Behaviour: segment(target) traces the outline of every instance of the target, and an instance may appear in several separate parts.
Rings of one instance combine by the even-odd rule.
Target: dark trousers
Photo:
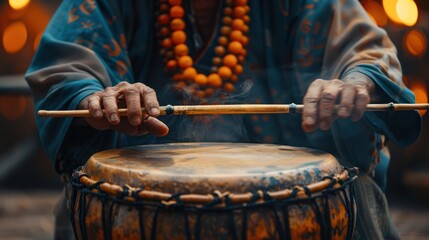
[[[69,202],[71,198],[72,188],[70,183],[71,179],[70,174],[63,173],[59,176],[64,185],[64,187],[62,196],[59,200],[56,206],[54,211],[55,217],[55,221],[54,240],[70,240],[75,239],[74,233],[70,219],[70,211],[69,206],[70,206]]]

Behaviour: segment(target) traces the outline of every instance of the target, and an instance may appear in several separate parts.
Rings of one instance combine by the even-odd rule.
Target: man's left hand
[[[374,89],[374,84],[372,80],[364,74],[353,72],[342,80],[337,79],[329,80],[316,79],[309,87],[303,101],[304,105],[302,117],[302,126],[305,132],[311,132],[319,128],[322,130],[330,130],[332,123],[336,118],[346,118],[350,117],[353,121],[357,121],[361,119],[366,109],[367,104],[370,102],[370,93]],[[336,104],[340,105],[336,110],[335,106]]]

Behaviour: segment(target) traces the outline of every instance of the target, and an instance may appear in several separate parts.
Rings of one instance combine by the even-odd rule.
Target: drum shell
[[[354,227],[355,217],[355,203],[353,198],[350,194],[350,189],[348,185],[341,190],[329,192],[314,198],[305,198],[273,203],[257,204],[237,207],[201,210],[199,211],[193,208],[168,207],[149,202],[123,202],[107,197],[88,192],[84,193],[77,191],[73,200],[73,221],[78,239],[325,239],[324,236],[329,236],[329,239],[349,239]],[[109,225],[106,229],[102,224]]]
[[[350,178],[340,184],[334,182],[325,188],[312,193],[305,191],[307,186],[333,177],[341,173],[343,169],[331,155],[312,150],[282,146],[230,144],[226,146],[219,144],[171,144],[162,146],[144,146],[145,154],[133,153],[136,149],[122,149],[118,151],[109,151],[94,155],[82,169],[75,172],[71,202],[72,215],[71,219],[78,239],[306,239],[351,239],[355,220],[355,206]],[[220,172],[203,174],[191,169],[193,174],[182,174],[187,169],[180,165],[194,158],[193,154],[199,150],[211,152],[218,157],[220,152],[234,155],[239,148],[238,155],[242,159],[242,155],[256,157],[253,161],[247,160],[239,163],[249,169],[238,174],[232,174],[223,170],[226,166],[220,164]],[[229,201],[227,194],[218,202],[200,204],[181,202],[180,197],[182,193],[203,194],[212,194],[217,190],[219,194],[228,193],[253,193],[256,198],[237,203]],[[142,198],[132,194],[139,188],[173,195],[172,200],[177,200],[173,205],[164,201]],[[300,194],[280,199],[265,198],[266,193],[292,189],[300,185]],[[295,158],[297,168],[280,168],[284,161],[278,158],[288,154]],[[100,187],[101,182],[108,182],[125,191],[118,194],[103,191]],[[168,158],[166,162],[161,162],[152,153],[158,151],[163,156],[167,154]],[[80,181],[82,176],[93,178],[93,183],[85,185]],[[259,166],[263,171],[247,166],[251,163],[259,164],[263,160],[269,161]],[[306,162],[301,159],[304,151],[312,160]],[[266,155],[277,150],[279,155],[267,159]],[[179,160],[168,156],[172,152],[183,159]],[[215,161],[211,158],[207,164],[199,166],[209,166]],[[167,169],[171,175],[160,170]]]

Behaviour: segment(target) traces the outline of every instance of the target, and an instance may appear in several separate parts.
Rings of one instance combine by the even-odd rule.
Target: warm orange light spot
[[[404,38],[403,46],[407,52],[415,56],[421,56],[426,52],[427,46],[427,39],[425,35],[422,31],[418,30],[412,30],[408,32]]]
[[[34,41],[34,45],[33,46],[34,51],[36,51],[40,43],[41,38],[43,34],[44,33],[39,33],[36,37]]]
[[[18,10],[23,8],[29,4],[30,0],[9,0],[9,4],[13,9]]]
[[[407,76],[403,75],[403,76],[402,80],[405,85],[408,86],[409,84],[409,80]]]
[[[388,18],[382,6],[377,2],[373,0],[368,0],[366,1],[362,1],[362,3],[365,9],[372,20],[379,26],[385,26],[388,22]]]
[[[396,11],[399,18],[404,25],[408,26],[412,26],[416,24],[418,17],[418,9],[416,3],[412,0],[398,0],[397,4],[396,5]]]
[[[423,82],[419,82],[417,83],[413,83],[410,89],[413,91],[416,97],[416,103],[427,103],[428,101],[427,88],[425,83]],[[419,110],[419,113],[422,117],[426,112],[426,110]]]
[[[384,0],[382,1],[384,9],[388,17],[393,21],[397,23],[402,23],[402,22],[398,15],[396,8],[398,1],[399,0]]]
[[[26,103],[26,99],[24,96],[6,95],[2,95],[4,96],[0,96],[0,114],[4,116],[8,120],[12,121],[17,119],[23,115],[26,109],[27,101]]]
[[[5,28],[2,38],[3,46],[6,52],[9,53],[15,53],[19,51],[25,46],[27,39],[27,29],[24,23],[22,22],[14,22]]]

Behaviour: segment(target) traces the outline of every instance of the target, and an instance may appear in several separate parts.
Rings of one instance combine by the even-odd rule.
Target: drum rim
[[[241,194],[226,192],[215,191],[207,194],[183,193],[177,194],[142,189],[127,185],[121,186],[112,183],[101,181],[97,182],[83,172],[81,167],[73,173],[72,179],[71,183],[75,191],[83,190],[88,193],[102,194],[108,197],[117,198],[130,203],[142,201],[156,202],[166,206],[189,204],[190,205],[204,207],[210,206],[223,207],[227,205],[233,205],[262,204],[269,201],[279,201],[312,198],[323,194],[329,192],[344,188],[352,184],[358,176],[358,168],[348,168],[344,167],[342,173],[323,177],[322,180],[305,186],[296,185],[295,187],[285,189],[278,191],[270,191],[258,190],[254,192],[241,193]]]
[[[276,144],[240,143],[220,142],[187,142],[181,143],[155,144],[132,146],[122,148],[106,150],[96,153],[90,157],[88,161],[83,167],[83,171],[97,181],[106,181],[121,185],[129,184],[138,187],[151,187],[153,191],[187,191],[191,190],[205,195],[207,186],[212,191],[216,190],[237,192],[254,191],[259,183],[269,191],[282,190],[273,185],[276,180],[290,188],[297,184],[307,185],[320,180],[324,175],[336,174],[342,172],[342,166],[335,156],[327,152],[309,148]],[[201,159],[204,167],[203,171],[191,168],[187,172],[188,159],[199,159],[200,155],[188,152],[189,149],[198,149],[208,147],[209,151],[202,153],[203,157]],[[227,164],[235,163],[231,170],[226,171],[215,164],[218,156],[213,154],[218,148],[227,158]],[[153,163],[164,162],[158,160],[158,156],[169,155],[171,151],[172,161],[166,161],[167,165],[152,166]],[[240,160],[248,158],[256,163],[255,159],[260,158],[268,160],[268,164],[257,166]],[[149,164],[144,164],[140,168],[136,163],[148,157]],[[257,155],[246,153],[246,149],[255,149]],[[289,167],[289,154],[300,161],[292,161]],[[175,185],[166,185],[171,179],[175,180]],[[125,162],[114,162],[121,157]],[[160,189],[161,184],[171,189]],[[201,185],[200,182],[209,183],[209,186]],[[239,164],[244,164],[245,168],[239,168]],[[228,158],[228,153],[236,157]],[[240,149],[234,152],[227,149]],[[141,152],[147,152],[141,156],[138,152]],[[175,168],[177,162],[179,168]],[[219,190],[215,188],[222,186]],[[249,183],[244,186],[244,182]],[[286,153],[285,157],[281,156]],[[215,161],[211,161],[212,157]]]

